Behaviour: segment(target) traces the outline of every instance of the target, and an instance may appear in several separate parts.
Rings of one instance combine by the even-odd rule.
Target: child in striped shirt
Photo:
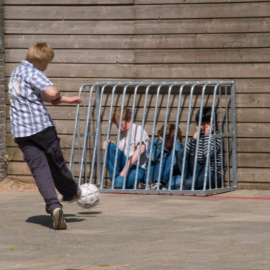
[[[210,126],[211,120],[211,115],[212,111],[211,107],[204,107],[202,111],[201,125],[199,130],[199,123],[200,111],[199,109],[196,115],[196,130],[192,138],[188,142],[186,148],[186,156],[184,168],[183,169],[183,164],[184,150],[178,151],[177,156],[177,164],[183,178],[184,188],[188,190],[192,189],[193,185],[195,190],[203,189],[206,180],[206,189],[213,189],[217,187],[220,183],[221,177],[221,147],[222,143],[221,138],[211,138],[209,153],[210,159],[207,167],[207,160],[210,132],[212,136],[219,133],[215,129],[216,114],[213,111],[213,117],[212,126]],[[195,183],[193,184],[193,178],[196,152],[197,152],[197,159],[195,175],[194,179]],[[198,150],[196,151],[197,143],[198,139]]]

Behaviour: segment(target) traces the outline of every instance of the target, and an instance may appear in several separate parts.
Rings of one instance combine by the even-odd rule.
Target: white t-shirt
[[[133,124],[130,128],[127,134],[120,134],[119,149],[124,152],[124,153],[127,157],[128,151],[129,135],[131,131],[130,145],[129,150],[129,158],[133,155],[135,151],[138,144],[140,144],[141,134],[141,132],[143,132],[142,137],[142,141],[145,144],[146,148],[145,152],[141,155],[140,160],[140,167],[141,167],[145,168],[147,160],[147,155],[146,155],[148,148],[149,143],[149,139],[148,135],[146,131],[142,129],[142,126],[140,125]]]

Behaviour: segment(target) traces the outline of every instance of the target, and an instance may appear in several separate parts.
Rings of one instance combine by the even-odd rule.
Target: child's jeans
[[[194,156],[191,156],[187,151],[186,156],[186,160],[185,164],[184,175],[180,174],[183,178],[183,188],[187,190],[193,189],[192,188],[193,175],[194,161]],[[198,190],[203,189],[204,185],[205,167],[206,166],[202,165],[198,162],[197,161],[194,190]],[[206,182],[207,180],[206,189],[212,188],[211,189],[217,188],[216,187],[215,182],[215,172],[212,170],[208,170],[207,177]],[[183,157],[184,153],[184,149],[180,149],[177,154],[177,162],[180,172],[182,171]],[[217,183],[219,186],[221,179],[220,175],[218,172],[217,174]],[[210,186],[209,184],[210,181]]]
[[[24,158],[28,165],[35,179],[38,188],[46,204],[46,212],[52,214],[54,209],[59,208],[63,208],[59,201],[57,195],[55,188],[67,199],[71,197],[77,193],[77,185],[73,178],[71,173],[67,167],[60,146],[60,140],[57,135],[56,131],[54,127],[49,127],[36,134],[26,137],[15,138],[15,141],[24,154]]]
[[[162,166],[161,171],[160,182],[162,182],[166,188],[169,188],[169,182],[170,174],[172,159],[172,154],[171,154],[166,157],[166,158],[162,160]],[[159,180],[158,179],[159,173],[160,163],[156,163],[150,167],[149,179],[149,183],[152,183]],[[180,178],[175,175],[174,175],[178,168],[176,161],[176,155],[174,158],[173,173],[171,184],[171,189],[174,189],[179,188],[180,184]],[[147,175],[147,169],[146,171],[146,177]]]
[[[126,164],[126,157],[124,153],[124,152],[119,149],[118,148],[118,153],[116,165],[115,178],[115,182],[114,184],[116,188],[123,188],[124,178],[119,175],[121,171],[122,171]],[[109,172],[110,178],[112,181],[113,177],[114,166],[116,154],[116,145],[112,143],[108,143],[107,155],[106,160],[106,165]],[[129,171],[126,177],[126,183],[125,188],[133,188],[134,186],[136,174],[136,165],[131,165],[129,169]],[[137,183],[142,182],[144,178],[145,169],[139,166]]]

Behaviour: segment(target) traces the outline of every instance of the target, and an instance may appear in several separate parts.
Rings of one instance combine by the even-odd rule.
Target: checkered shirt
[[[43,72],[38,69],[31,63],[25,60],[23,60],[20,65],[13,72],[10,78],[9,85],[10,109],[11,130],[13,138],[22,137],[26,137],[37,133],[50,126],[55,126],[43,103],[42,96],[46,88],[53,85]]]

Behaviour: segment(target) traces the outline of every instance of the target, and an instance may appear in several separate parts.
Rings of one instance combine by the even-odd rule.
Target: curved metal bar
[[[76,134],[78,122],[79,114],[80,104],[77,104],[76,114],[74,127],[72,143],[70,159],[69,166],[70,171],[72,166],[72,165],[74,161],[73,159],[74,157],[74,150]],[[79,90],[79,97],[81,97],[81,93],[83,88],[84,88],[84,85],[82,85]]]
[[[93,179],[94,167],[95,163],[95,159],[97,147],[98,135],[100,131],[100,121],[101,111],[100,106],[101,108],[102,100],[105,87],[109,84],[105,84],[107,85],[103,85],[101,91],[100,95],[99,108],[97,122],[97,126],[95,140],[93,152],[92,163],[90,175],[90,183],[92,183]]]
[[[83,148],[81,160],[80,167],[80,171],[79,176],[78,183],[79,187],[81,183],[81,180],[83,168],[84,159],[86,151],[86,145],[87,139],[88,125],[90,116],[91,108],[92,94],[93,90],[96,86],[98,84],[93,84],[90,89],[90,93],[88,105],[87,122],[86,120],[85,128],[84,139]]]
[[[140,165],[141,155],[141,151],[142,141],[144,130],[146,114],[146,108],[148,96],[149,89],[152,84],[148,85],[147,85],[146,91],[145,94],[144,109],[143,113],[142,128],[140,136],[140,138],[139,153],[137,162],[135,178],[134,188],[136,191],[137,187],[138,173]],[[145,148],[146,154],[148,149],[146,148],[146,150]],[[148,186],[147,184],[146,186]]]
[[[110,135],[111,126],[112,110],[114,98],[116,88],[121,85],[123,85],[123,83],[118,83],[113,85],[112,94],[110,108],[110,113],[108,122],[108,126],[106,140],[106,147],[104,153],[104,158],[102,170],[102,174],[100,187],[102,190],[104,182],[104,177],[105,173],[106,163],[108,148],[109,135]]]
[[[199,144],[200,136],[201,122],[202,116],[203,104],[206,87],[210,84],[205,84],[203,87],[202,91],[202,95],[201,102],[199,118],[198,129],[198,137],[196,143],[196,147],[195,156],[193,172],[192,190],[194,190],[195,186],[196,177],[197,163],[198,154]]]
[[[204,185],[203,190],[206,190],[207,181],[208,171],[209,171],[208,168],[210,165],[210,152],[212,136],[212,128],[210,128],[209,138],[208,143],[207,155],[205,167],[206,167],[204,178]],[[215,86],[214,91],[213,99],[212,103],[211,118],[210,123],[210,127],[214,126],[213,125],[215,105],[216,95],[217,90],[220,85],[218,82]],[[211,178],[211,175],[210,176]]]
[[[151,164],[151,160],[153,151],[153,147],[154,137],[156,125],[156,117],[154,117],[153,127],[152,129],[151,146],[149,155],[150,159],[149,157],[148,168],[147,177],[147,181],[149,180],[150,168]],[[162,83],[158,84],[158,85],[156,97],[155,111],[154,115],[156,116],[157,112],[158,102],[160,90],[161,88],[164,84],[165,83]]]
[[[177,110],[177,116],[175,124],[175,129],[174,142],[173,147],[171,167],[170,171],[169,186],[169,190],[171,190],[171,185],[173,173],[173,164],[175,156],[175,147],[177,139],[178,132],[178,128],[180,119],[180,115],[181,103],[183,89],[186,85],[185,83],[183,84],[178,84],[180,83],[176,84],[182,86],[179,89],[178,107]]]
[[[181,175],[184,176],[185,172],[185,166],[186,158],[187,146],[189,131],[190,122],[191,116],[191,112],[190,114],[191,109],[193,93],[195,86],[199,85],[198,81],[197,83],[192,82],[194,83],[191,84],[190,98],[189,105],[188,118],[186,130],[185,144],[184,151],[183,162],[182,166]],[[180,188],[182,191],[183,187],[183,184],[184,180],[182,176]]]

